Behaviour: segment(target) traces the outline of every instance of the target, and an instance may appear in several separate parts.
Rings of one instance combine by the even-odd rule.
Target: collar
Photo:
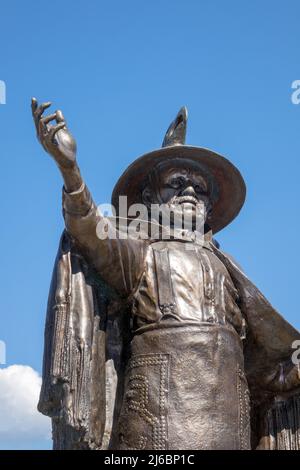
[[[152,238],[153,243],[154,242],[167,240],[168,241],[177,241],[185,243],[192,243],[196,245],[207,249],[213,251],[211,245],[213,242],[212,231],[210,230],[204,234],[194,231],[184,230],[171,228],[171,229],[160,226],[161,230],[159,236]]]

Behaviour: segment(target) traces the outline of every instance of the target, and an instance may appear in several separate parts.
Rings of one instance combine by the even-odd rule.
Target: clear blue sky
[[[7,85],[7,105],[0,105],[0,150],[2,170],[1,291],[1,319],[0,338],[7,344],[7,366],[25,363],[41,373],[45,308],[53,263],[63,223],[61,212],[61,180],[56,166],[37,143],[30,113],[30,97],[35,96],[40,100],[51,100],[55,109],[62,108],[78,144],[79,165],[97,203],[108,202],[114,184],[121,173],[132,160],[143,153],[160,146],[164,133],[180,106],[185,105],[190,109],[187,143],[210,148],[228,157],[242,172],[248,188],[247,201],[239,217],[217,237],[223,248],[234,256],[271,302],[289,321],[299,328],[299,235],[300,107],[291,103],[291,83],[299,78],[300,6],[299,1],[254,0],[250,2],[235,0],[154,0],[150,1],[54,0],[50,2],[2,0],[0,7],[0,77]],[[33,440],[32,447],[40,444]]]

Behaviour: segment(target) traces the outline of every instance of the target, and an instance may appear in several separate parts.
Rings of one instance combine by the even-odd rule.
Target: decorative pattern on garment
[[[158,450],[162,450],[167,448],[167,419],[166,415],[167,411],[168,377],[169,356],[166,354],[157,354],[144,354],[133,356],[129,363],[128,378],[119,425],[119,434],[120,448],[125,450],[137,450],[143,448]],[[130,424],[134,422],[135,427],[132,434],[136,438],[139,434],[139,441],[135,443],[131,436]],[[140,429],[137,433],[136,425]],[[137,414],[140,419],[138,421]]]
[[[250,395],[248,386],[244,371],[238,366],[237,375],[237,385],[239,405],[239,425],[240,447],[241,450],[245,450],[250,449],[250,436],[251,432],[250,423]]]

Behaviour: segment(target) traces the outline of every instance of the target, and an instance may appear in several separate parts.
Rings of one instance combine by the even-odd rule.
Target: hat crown
[[[184,145],[185,143],[186,131],[188,114],[187,109],[184,105],[179,111],[176,117],[170,125],[165,135],[162,145],[162,147],[168,147],[176,145]]]

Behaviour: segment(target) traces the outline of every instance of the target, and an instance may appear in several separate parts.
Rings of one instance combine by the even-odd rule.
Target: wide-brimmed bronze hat
[[[213,151],[203,148],[185,145],[185,140],[187,120],[187,109],[183,106],[169,127],[166,134],[161,148],[145,154],[134,161],[125,171],[119,179],[113,191],[112,198],[112,203],[118,214],[119,196],[127,196],[127,206],[138,203],[142,203],[142,193],[149,180],[149,174],[155,166],[164,162],[172,165],[172,161],[180,159],[186,169],[192,161],[198,166],[201,175],[213,182],[211,195],[212,209],[208,221],[210,227],[215,234],[230,223],[239,213],[244,203],[246,194],[246,186],[243,178],[239,171],[229,160]]]

